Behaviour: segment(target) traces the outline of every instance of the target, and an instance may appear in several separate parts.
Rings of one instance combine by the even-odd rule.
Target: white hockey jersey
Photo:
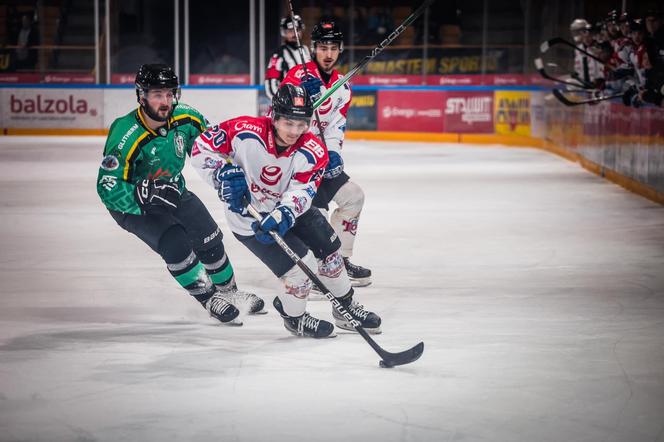
[[[604,65],[598,61],[591,58],[579,51],[575,51],[574,69],[578,76],[586,83],[593,83],[599,79],[604,79]],[[592,53],[594,49],[592,46],[587,46],[583,44],[578,44],[579,48]]]
[[[192,149],[191,163],[204,180],[217,189],[220,185],[215,179],[215,171],[229,161],[243,169],[251,195],[251,203],[259,212],[266,213],[271,211],[278,205],[288,206],[297,217],[308,210],[319,186],[328,158],[328,151],[310,131],[302,135],[294,145],[279,154],[276,148],[271,117],[244,116],[222,122],[204,132],[195,141]],[[225,212],[229,226],[234,233],[245,236],[254,235],[251,225],[254,220],[249,214],[241,215],[231,211],[226,205]]]
[[[317,108],[321,123],[324,139],[328,150],[333,151],[340,152],[342,148],[346,127],[348,109],[349,109],[352,97],[350,85],[346,83],[338,89]],[[308,73],[317,77],[323,81],[325,88],[329,88],[337,81],[344,77],[335,69],[330,77],[329,82],[325,83],[320,75],[317,64],[313,61],[306,64]],[[287,75],[282,84],[290,83],[291,84],[300,85],[304,76],[304,69],[301,65],[290,70]],[[311,130],[314,134],[320,138],[320,128],[318,128],[317,122],[313,118]]]

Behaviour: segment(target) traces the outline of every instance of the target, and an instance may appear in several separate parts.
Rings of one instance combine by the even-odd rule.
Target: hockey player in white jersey
[[[580,51],[575,51],[574,68],[576,74],[576,78],[581,80],[586,87],[601,88],[604,82],[604,65]],[[570,26],[571,33],[577,46],[584,51],[599,54],[599,49],[594,39],[593,30],[593,26],[584,19],[575,19]]]
[[[318,338],[331,337],[334,327],[330,322],[315,318],[306,312],[307,299],[313,283],[306,275],[274,241],[269,231],[277,232],[310,269],[317,269],[319,277],[330,291],[362,326],[369,333],[380,333],[380,316],[367,310],[353,299],[354,294],[339,251],[341,244],[336,234],[324,216],[312,204],[328,161],[328,151],[309,130],[313,107],[304,87],[287,84],[280,87],[272,100],[272,117],[241,117],[222,122],[198,136],[192,151],[192,164],[207,183],[216,188],[221,200],[226,203],[225,210],[228,224],[235,236],[284,283],[284,293],[274,299],[273,305],[282,316],[286,329],[295,335]],[[246,212],[245,201],[249,201],[264,216],[259,223]],[[353,331],[354,326],[332,309],[336,326]]]
[[[354,287],[361,287],[371,284],[371,270],[350,262],[356,237],[359,219],[364,203],[364,192],[358,184],[352,182],[344,170],[344,164],[341,154],[345,133],[347,114],[351,101],[351,90],[349,84],[345,83],[317,108],[321,127],[314,120],[313,133],[323,140],[329,152],[330,161],[325,171],[323,180],[313,204],[327,214],[331,200],[338,206],[330,215],[330,223],[341,239],[341,251],[347,272]],[[282,84],[301,84],[315,101],[325,89],[330,87],[343,76],[334,68],[343,49],[343,34],[334,21],[324,19],[314,26],[311,36],[311,48],[314,60],[303,66],[298,66],[290,70]]]
[[[298,43],[299,37],[304,29],[303,21],[299,15],[293,15],[294,21],[290,16],[282,18],[280,22],[280,32],[283,39],[283,43],[272,55],[266,70],[264,83],[266,96],[271,100],[288,72],[292,68],[303,63],[311,60],[309,49],[305,46],[302,47],[302,53],[299,52]],[[300,54],[304,54],[304,59],[303,61]]]

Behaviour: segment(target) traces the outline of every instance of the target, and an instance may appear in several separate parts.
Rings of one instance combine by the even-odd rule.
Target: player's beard
[[[162,105],[157,108],[152,107],[148,104],[146,108],[149,117],[157,121],[163,122],[167,121],[170,117],[172,113],[173,108],[173,104],[167,105]]]

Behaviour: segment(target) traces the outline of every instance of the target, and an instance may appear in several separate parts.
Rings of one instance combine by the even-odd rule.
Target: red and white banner
[[[444,127],[446,132],[459,133],[493,133],[493,92],[467,92],[463,91],[457,92],[450,91],[445,93],[443,106],[445,119]]]
[[[378,131],[437,132],[442,132],[444,128],[443,107],[444,92],[421,91],[410,91],[406,93],[397,91],[386,91],[382,90],[378,92],[377,125]]]
[[[354,85],[385,86],[421,86],[425,85],[430,86],[471,86],[484,85],[489,86],[545,84],[539,75],[507,74],[487,74],[483,76],[478,74],[472,74],[464,75],[457,74],[453,75],[429,75],[424,78],[420,75],[357,75],[351,80]]]
[[[190,74],[190,85],[250,85],[250,78],[249,74],[239,74],[235,75],[227,74]]]
[[[89,74],[67,73],[47,73],[43,74],[37,73],[2,73],[0,76],[0,83],[25,84],[55,83],[62,84],[92,84],[96,81],[94,75]]]

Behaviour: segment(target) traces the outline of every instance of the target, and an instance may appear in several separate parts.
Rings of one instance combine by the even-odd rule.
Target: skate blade
[[[366,277],[368,278],[360,278],[354,279],[356,278],[350,278],[351,286],[354,287],[364,287],[368,286],[372,284],[371,277]]]
[[[248,314],[253,315],[264,315],[268,313],[266,310],[262,309],[256,312],[248,312]]]
[[[357,330],[350,324],[349,323],[335,322],[335,326],[344,330],[353,332],[357,333]],[[381,334],[382,332],[381,328],[380,327],[374,328],[366,328],[362,327],[367,333],[372,334]]]
[[[223,325],[235,327],[238,327],[243,325],[243,321],[238,318],[236,318],[232,320],[227,322],[219,322]]]

